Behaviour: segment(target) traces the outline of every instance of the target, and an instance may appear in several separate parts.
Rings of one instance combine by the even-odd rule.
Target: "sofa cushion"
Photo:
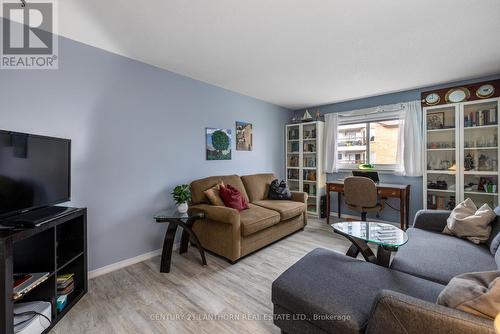
[[[258,174],[242,176],[241,179],[247,191],[250,202],[252,202],[260,200],[267,199],[269,187],[271,183],[276,177],[271,173],[266,173],[264,174]]]
[[[407,230],[408,238],[408,242],[404,245],[400,247],[391,264],[391,268],[400,271],[437,282],[443,284],[447,284],[454,276],[468,272],[487,271],[496,270],[496,266],[495,261],[488,248],[484,245],[476,245],[466,240],[444,234],[427,231],[416,228],[411,228]]]
[[[488,204],[485,204],[478,209],[473,201],[469,197],[455,207],[447,220],[447,226],[444,228],[443,233],[467,239],[477,244],[486,243],[490,237],[491,231],[491,223],[496,217],[495,212],[490,208]]]
[[[500,223],[497,218],[492,224],[492,231],[489,239],[486,244],[489,248],[491,253],[495,255],[496,251],[500,248]]]
[[[224,186],[226,185],[221,185],[219,189],[219,193],[225,206],[241,211],[249,208],[248,203],[242,196],[242,194],[235,188],[230,185]]]
[[[296,314],[305,314],[310,322],[329,333],[362,333],[367,324],[372,306],[378,293],[382,290],[387,289],[402,293],[434,303],[444,286],[440,284],[425,280],[403,273],[327,250],[318,248],[309,253],[287,270],[272,283],[272,301],[275,305],[279,305]],[[328,316],[344,317],[344,321],[334,320],[328,320]],[[326,319],[313,319],[314,314]]]
[[[222,182],[218,184],[209,189],[204,191],[205,196],[206,196],[211,204],[217,206],[225,206],[225,205],[219,193],[220,187],[224,185]]]
[[[500,207],[497,207],[493,210],[495,211],[496,217],[491,224],[492,228],[490,236],[486,244],[490,249],[490,251],[493,255],[497,253],[496,252],[500,245]]]
[[[478,272],[461,274],[453,278],[443,290],[438,297],[437,303],[441,305],[461,310],[487,319],[494,320],[497,314],[500,314],[500,271],[490,271],[486,272]]]
[[[204,192],[205,191],[222,182],[226,185],[230,185],[236,188],[242,195],[244,199],[248,202],[248,196],[244,186],[239,176],[237,175],[228,175],[224,176],[214,176],[196,180],[190,183],[190,187],[192,196],[191,203],[193,205],[205,203],[210,203]]]
[[[257,205],[249,204],[249,209],[244,210],[240,212],[240,219],[242,235],[247,236],[257,232],[274,225],[280,222],[280,216],[278,212],[271,210],[266,209]]]
[[[298,202],[286,200],[261,200],[259,201],[253,202],[253,204],[272,210],[279,212],[282,221],[295,217],[305,212],[306,208],[305,204],[301,202]]]

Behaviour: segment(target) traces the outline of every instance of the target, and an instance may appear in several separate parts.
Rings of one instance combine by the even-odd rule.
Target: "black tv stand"
[[[18,229],[6,231],[0,231],[0,334],[14,334],[14,324],[13,311],[15,304],[32,301],[45,301],[51,303],[51,325],[42,334],[47,334],[86,293],[88,285],[87,266],[87,212],[85,208],[66,208],[70,213],[59,214],[56,218],[52,218],[38,226],[31,228]],[[43,273],[49,273],[47,280],[40,284],[20,298],[14,300],[13,291],[13,278],[15,273]],[[56,309],[57,287],[57,275],[74,274],[74,290],[68,296],[66,308],[60,310]]]
[[[58,206],[48,206],[10,217],[9,217],[4,220],[0,221],[1,224],[6,226],[25,227],[34,227],[71,213],[77,209],[75,208],[66,207]]]

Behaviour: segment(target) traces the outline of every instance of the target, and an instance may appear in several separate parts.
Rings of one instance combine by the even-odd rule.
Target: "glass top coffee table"
[[[350,222],[343,222],[331,224],[334,232],[343,236],[350,240],[352,244],[346,254],[347,256],[356,257],[361,252],[366,261],[384,266],[389,268],[390,262],[391,252],[395,252],[398,248],[406,243],[408,239],[406,232],[397,227],[390,224],[374,222],[367,222],[354,221]],[[378,245],[377,256],[374,255],[367,243],[374,243]]]

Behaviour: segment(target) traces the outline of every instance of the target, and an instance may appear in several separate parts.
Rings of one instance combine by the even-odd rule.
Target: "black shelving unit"
[[[13,308],[15,303],[31,301],[46,301],[52,304],[52,325],[42,333],[47,333],[87,292],[88,287],[87,264],[87,241],[86,208],[70,210],[66,214],[50,220],[38,227],[0,232],[0,333],[13,334]],[[13,299],[13,273],[48,272],[49,278],[21,298],[15,301]],[[56,280],[57,275],[74,273],[75,290],[68,296],[66,307],[59,313],[56,308],[57,289]]]

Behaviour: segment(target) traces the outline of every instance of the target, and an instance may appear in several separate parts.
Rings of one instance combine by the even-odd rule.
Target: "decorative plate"
[[[495,88],[493,85],[489,84],[486,84],[479,87],[476,92],[476,96],[479,98],[487,98],[492,96],[495,92]]]
[[[439,103],[440,102],[440,98],[439,94],[435,93],[430,93],[425,97],[425,101],[427,105],[435,105]]]
[[[455,88],[451,89],[447,92],[445,96],[445,100],[449,103],[457,103],[461,102],[466,101],[470,98],[470,92],[467,88],[463,87],[458,87],[460,88]]]

